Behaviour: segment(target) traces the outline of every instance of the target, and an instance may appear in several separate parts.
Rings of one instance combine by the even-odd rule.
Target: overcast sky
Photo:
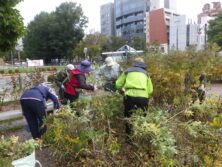
[[[76,2],[82,5],[83,10],[85,15],[87,16],[89,20],[88,27],[85,32],[89,32],[89,30],[93,29],[97,31],[100,31],[100,6],[108,2],[114,2],[114,0],[62,0],[24,0],[19,4],[18,4],[17,8],[20,12],[24,20],[25,25],[26,25],[31,21],[35,18],[34,17],[42,11],[48,12],[55,11],[56,7],[57,7],[63,2]],[[197,14],[201,12],[202,10],[203,5],[208,2],[212,2],[212,0],[177,0],[177,12],[181,14],[186,14],[188,19],[189,18],[193,19],[193,21],[196,21]],[[221,3],[221,0],[213,0],[216,1],[220,1]]]

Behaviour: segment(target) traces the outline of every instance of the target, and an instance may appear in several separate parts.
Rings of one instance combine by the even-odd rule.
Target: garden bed
[[[18,101],[11,101],[7,102],[4,102],[0,108],[0,112],[4,112],[16,110],[20,110],[21,109],[20,102]]]

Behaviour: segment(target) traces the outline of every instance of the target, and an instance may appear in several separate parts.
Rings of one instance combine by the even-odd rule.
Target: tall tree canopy
[[[18,10],[14,8],[21,0],[0,0],[0,51],[9,51],[13,49],[14,49],[17,44],[17,40],[22,36],[24,32],[24,28],[23,19],[20,14]]]
[[[47,61],[51,59],[59,58],[69,58],[72,53],[72,49],[81,41],[84,36],[84,32],[83,28],[86,26],[87,20],[83,13],[81,6],[76,3],[70,2],[66,2],[57,7],[55,12],[49,13],[43,12],[36,16],[32,22],[27,27],[28,31],[23,40],[24,46],[24,50],[28,58],[39,58],[44,59]]]
[[[79,43],[73,50],[73,57],[77,60],[79,61],[85,58],[85,53],[84,55],[83,50],[85,47],[88,48],[87,56],[92,60],[98,59],[98,58],[101,54],[101,46],[105,45],[109,40],[110,39],[103,34],[98,32],[90,32],[90,34],[87,34],[84,39],[84,40]]]
[[[124,38],[112,36],[112,38],[111,36],[107,43],[102,46],[102,50],[105,51],[115,51],[121,47],[125,44],[126,44],[126,40]]]
[[[146,48],[146,42],[144,38],[139,36],[133,36],[129,42],[129,45],[135,49],[138,50],[145,50]]]
[[[209,28],[207,32],[208,36],[208,41],[210,42],[217,43],[221,48],[222,50],[222,11],[220,12],[219,12],[217,17],[213,20],[209,21]]]
[[[84,38],[84,43],[85,41],[86,45],[98,45],[102,46],[106,44],[109,40],[110,39],[103,34],[98,32],[93,32],[91,33],[86,35],[85,40]]]

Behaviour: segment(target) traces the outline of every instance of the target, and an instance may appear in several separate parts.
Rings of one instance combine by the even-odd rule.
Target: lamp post
[[[176,34],[176,50],[178,50],[178,27],[177,25]]]
[[[83,51],[85,55],[85,59],[87,59],[87,56],[88,48],[85,47]]]
[[[207,24],[205,24],[204,27],[204,48],[205,52],[206,50],[207,36],[206,34],[207,30]]]
[[[126,45],[124,47],[125,54],[127,61],[128,59],[128,47],[126,46],[128,46],[126,42]]]

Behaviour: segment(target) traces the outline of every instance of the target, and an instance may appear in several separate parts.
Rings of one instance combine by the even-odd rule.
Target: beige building
[[[203,12],[198,15],[198,24],[203,24],[203,18],[210,17],[214,18],[218,13],[218,12],[222,10],[222,2],[214,2],[210,3],[207,3],[203,6],[202,11]]]

